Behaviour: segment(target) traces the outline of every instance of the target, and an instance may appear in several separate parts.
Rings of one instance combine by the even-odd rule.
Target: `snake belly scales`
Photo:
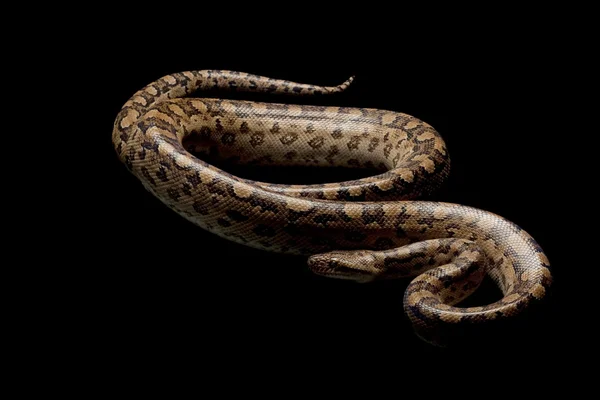
[[[376,109],[279,104],[210,98],[187,97],[193,92],[212,89],[308,96],[340,92],[347,88],[353,78],[336,87],[322,87],[230,71],[204,70],[167,75],[135,93],[119,112],[114,125],[112,140],[119,158],[147,189],[171,209],[201,228],[235,242],[268,251],[308,256],[309,269],[320,275],[365,282],[380,279],[414,277],[404,293],[404,308],[417,334],[432,344],[445,345],[450,332],[484,324],[488,321],[511,318],[544,297],[551,283],[548,259],[533,238],[516,225],[490,212],[456,204],[412,200],[437,188],[449,172],[449,158],[444,141],[430,125],[406,114]],[[378,169],[379,175],[340,183],[293,185],[267,183],[238,178],[201,160],[209,152],[221,159],[242,164],[288,166],[337,166]],[[487,273],[499,287],[504,296],[492,304],[476,307],[454,306],[475,290]]]

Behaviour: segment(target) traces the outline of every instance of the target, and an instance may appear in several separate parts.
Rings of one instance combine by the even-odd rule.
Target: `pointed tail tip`
[[[351,85],[355,78],[355,75],[352,75],[344,82],[337,87],[342,91],[348,88]]]
[[[351,76],[347,80],[340,84],[336,86],[328,88],[332,91],[329,93],[341,92],[345,91],[352,83],[355,79],[355,75]]]

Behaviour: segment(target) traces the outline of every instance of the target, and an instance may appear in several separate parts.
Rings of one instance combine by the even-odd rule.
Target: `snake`
[[[446,146],[440,134],[429,124],[404,113],[367,108],[289,104],[193,96],[195,92],[225,91],[248,92],[295,96],[321,96],[343,92],[351,85],[353,77],[339,86],[318,86],[227,70],[198,70],[166,75],[134,93],[118,113],[112,130],[112,142],[118,158],[146,189],[168,207],[202,229],[240,244],[272,252],[308,256],[308,269],[321,276],[365,282],[411,277],[402,300],[403,308],[416,334],[428,343],[446,347],[459,333],[515,317],[546,296],[552,281],[548,258],[533,238],[517,225],[493,213],[463,205],[417,199],[435,191],[449,174],[450,160]],[[263,182],[237,177],[207,162],[207,158],[240,164],[280,167],[341,167],[374,170],[373,176],[336,183],[308,184],[287,184]],[[459,303],[474,292],[487,275],[499,288],[503,296],[493,303],[480,306],[461,307]]]

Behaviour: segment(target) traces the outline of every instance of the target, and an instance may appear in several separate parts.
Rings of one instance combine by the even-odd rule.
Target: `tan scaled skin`
[[[548,260],[536,242],[518,226],[492,213],[460,205],[409,200],[436,189],[449,172],[449,160],[444,141],[431,126],[409,115],[373,109],[279,104],[231,100],[186,97],[199,90],[220,89],[295,95],[314,95],[340,92],[348,86],[352,79],[337,87],[321,87],[262,77],[238,72],[205,70],[168,75],[139,90],[123,107],[116,119],[113,132],[113,143],[120,159],[147,189],[173,210],[200,227],[235,242],[270,251],[310,256],[308,263],[313,272],[326,276],[364,281],[416,276],[405,292],[404,307],[418,334],[431,343],[444,345],[446,333],[455,327],[467,327],[518,314],[532,302],[543,298],[551,282]],[[345,182],[314,185],[287,185],[259,182],[238,178],[201,160],[210,151],[220,158],[240,163],[280,166],[339,166],[377,169],[382,173],[372,177]],[[480,307],[461,308],[453,305],[474,291],[486,272],[498,285],[505,296],[495,303]]]

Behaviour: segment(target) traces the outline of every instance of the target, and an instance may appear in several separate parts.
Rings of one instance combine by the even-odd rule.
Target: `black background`
[[[94,349],[83,356],[112,360],[114,369],[159,368],[198,364],[224,373],[253,371],[258,363],[266,363],[275,369],[303,365],[345,375],[344,369],[379,374],[378,368],[424,371],[430,369],[478,372],[478,365],[490,366],[506,362],[553,369],[546,361],[562,353],[572,344],[562,328],[566,320],[558,300],[562,293],[565,262],[552,217],[562,197],[555,184],[563,166],[556,162],[560,153],[567,151],[549,137],[562,120],[553,107],[556,86],[539,73],[551,58],[546,46],[533,46],[531,41],[506,43],[502,38],[469,45],[438,39],[430,41],[390,40],[358,43],[341,33],[324,41],[317,36],[285,37],[286,46],[268,40],[265,32],[254,31],[229,40],[206,32],[175,47],[166,40],[133,42],[119,38],[94,42],[84,61],[96,67],[93,124],[88,135],[98,156],[89,171],[95,183],[86,199],[95,205],[87,241],[91,263],[72,277],[86,302],[83,312],[91,323],[84,328]],[[451,349],[438,349],[421,342],[413,333],[402,309],[402,296],[408,281],[358,284],[313,276],[305,267],[305,259],[272,254],[243,247],[204,232],[172,212],[151,196],[117,159],[110,141],[112,123],[120,108],[136,90],[168,73],[196,69],[231,69],[306,83],[334,85],[355,74],[356,81],[346,93],[316,100],[223,93],[223,97],[269,101],[378,108],[409,113],[429,123],[441,133],[447,144],[453,164],[449,180],[432,198],[481,208],[502,215],[528,231],[545,250],[552,264],[555,283],[547,300],[523,319],[471,344]],[[310,175],[279,170],[253,171],[234,168],[235,172],[261,180],[307,182],[334,181],[354,176],[342,171]],[[472,302],[492,301],[500,296],[492,285],[485,285]],[[519,361],[519,354],[528,354],[528,362]]]

